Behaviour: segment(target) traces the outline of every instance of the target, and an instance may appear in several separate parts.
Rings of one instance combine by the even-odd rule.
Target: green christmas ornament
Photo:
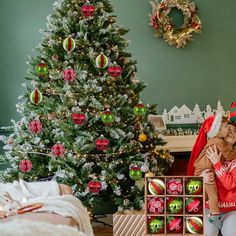
[[[43,77],[47,76],[47,75],[49,71],[48,65],[43,62],[41,62],[41,63],[37,65],[35,69],[38,76],[39,77]]]
[[[167,211],[172,214],[176,214],[184,212],[183,211],[183,200],[180,198],[170,198],[168,199],[167,200]]]
[[[195,195],[202,194],[203,190],[203,184],[201,180],[197,179],[191,179],[188,183],[187,181],[186,188],[186,193],[190,195]]]
[[[103,123],[107,125],[113,123],[114,121],[114,116],[112,112],[108,109],[102,113],[101,118]]]
[[[149,233],[160,233],[164,232],[164,222],[163,218],[159,217],[154,217],[156,218],[151,218],[148,223],[148,229]]]
[[[131,167],[129,173],[129,177],[133,180],[137,180],[141,178],[142,176],[142,172],[140,167],[136,165],[135,165]]]
[[[146,114],[147,110],[145,106],[145,105],[140,102],[134,107],[134,109],[133,110],[135,115],[138,116],[142,116]]]

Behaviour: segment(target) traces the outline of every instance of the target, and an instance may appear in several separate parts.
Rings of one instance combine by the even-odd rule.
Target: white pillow
[[[41,198],[52,196],[58,196],[60,195],[60,191],[58,183],[55,181],[32,182],[27,182],[21,179],[19,181],[15,181],[12,183],[0,183],[0,196],[3,196],[4,193],[7,192],[11,195],[12,199],[17,201],[24,202],[30,199]]]

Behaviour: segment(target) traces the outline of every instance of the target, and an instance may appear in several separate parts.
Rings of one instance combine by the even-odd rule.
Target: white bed
[[[85,234],[77,229],[63,224],[53,224],[43,221],[39,220],[37,216],[33,218],[33,220],[20,219],[9,220],[5,222],[0,223],[0,235],[3,236],[87,236],[87,234]]]
[[[72,192],[70,187],[65,185],[59,185],[54,182],[46,182],[45,187],[42,182],[38,183],[28,183],[22,180],[13,183],[13,184],[0,184],[0,196],[2,196],[4,192],[10,192],[13,199],[18,201],[23,199],[27,204],[38,202],[43,203],[44,207],[34,211],[20,215],[16,215],[0,220],[0,235],[3,236],[52,236],[94,236],[87,211],[78,199],[72,196]]]

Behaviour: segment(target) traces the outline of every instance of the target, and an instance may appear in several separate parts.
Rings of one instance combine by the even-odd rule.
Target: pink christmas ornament
[[[169,194],[174,195],[178,195],[182,194],[183,190],[183,186],[182,179],[180,178],[169,178],[171,179],[167,179],[166,187],[168,195]]]
[[[63,71],[63,78],[65,81],[69,81],[70,82],[74,80],[75,80],[76,76],[77,76],[75,71],[72,69],[70,68]]]
[[[164,213],[164,199],[160,197],[155,197],[153,198],[149,198],[148,201],[147,205],[148,211],[148,213],[153,214],[160,214]]]
[[[53,145],[51,150],[53,155],[57,157],[60,157],[64,155],[65,151],[65,147],[61,144],[55,144]]]
[[[29,125],[29,129],[31,133],[35,134],[39,134],[42,130],[42,124],[41,122],[37,120],[34,120],[30,122]]]
[[[29,160],[21,160],[19,164],[19,167],[20,171],[25,173],[29,172],[32,168],[32,162]]]

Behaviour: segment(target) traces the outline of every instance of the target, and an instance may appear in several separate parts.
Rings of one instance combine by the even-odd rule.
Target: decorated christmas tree
[[[157,136],[147,118],[150,113],[155,115],[156,105],[146,105],[140,102],[140,93],[145,87],[144,83],[139,81],[137,74],[136,62],[131,59],[131,54],[127,52],[128,42],[123,36],[129,31],[117,25],[111,4],[108,0],[59,0],[54,3],[53,15],[48,16],[47,30],[43,31],[42,43],[37,47],[37,55],[29,60],[26,81],[23,85],[26,91],[19,99],[17,110],[22,117],[19,122],[13,121],[13,133],[8,137],[0,137],[4,144],[5,154],[1,160],[9,163],[9,167],[1,173],[1,181],[12,181],[20,177],[28,181],[48,180],[52,179],[72,186],[75,195],[87,206],[92,208],[109,198],[117,205],[119,210],[128,209],[139,209],[143,207],[144,176],[153,174],[160,175],[164,174],[172,164],[173,159],[168,152],[157,149],[156,146],[164,144],[163,140]]]

